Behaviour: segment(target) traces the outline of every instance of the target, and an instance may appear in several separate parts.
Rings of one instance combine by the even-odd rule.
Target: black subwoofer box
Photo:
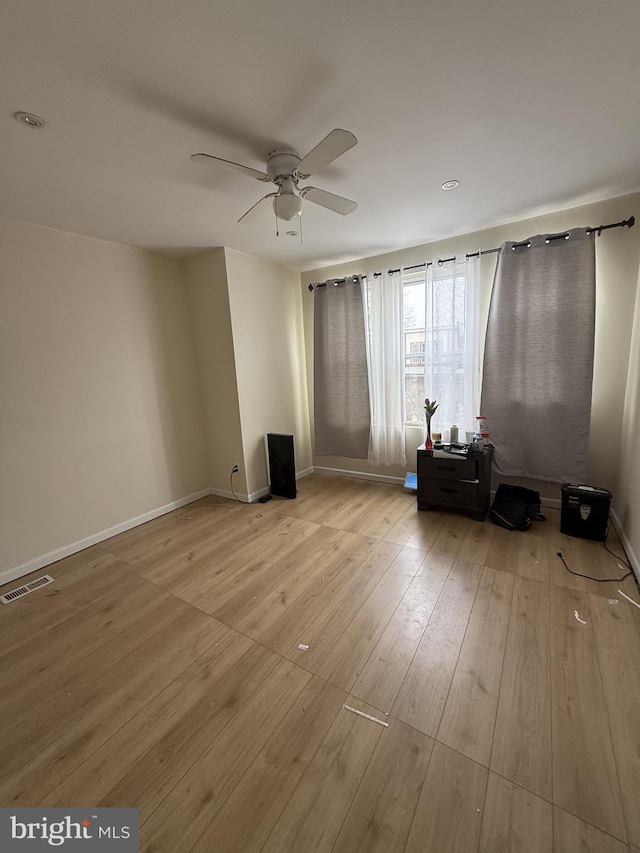
[[[267,438],[270,484],[271,495],[293,499],[297,496],[293,435],[269,433]]]
[[[575,537],[598,541],[604,541],[606,537],[609,512],[612,494],[606,489],[582,485],[566,484],[561,487],[562,497],[561,520],[561,533]]]

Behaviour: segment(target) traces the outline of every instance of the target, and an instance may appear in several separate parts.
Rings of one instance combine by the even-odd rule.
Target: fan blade
[[[357,144],[357,139],[353,133],[342,129],[334,129],[300,161],[297,167],[298,174],[308,177],[327,165]]]
[[[203,153],[199,153],[189,156],[193,162],[206,163],[213,163],[230,171],[238,172],[265,182],[271,181],[271,178],[265,173],[243,165],[217,157]]]
[[[267,205],[263,204],[277,195],[277,193],[272,193],[267,195],[254,204],[238,221],[238,223],[249,224],[257,221],[263,217],[267,209]]]
[[[312,187],[307,187],[300,191],[302,197],[312,202],[338,213],[342,215],[347,215],[355,211],[358,206],[357,202],[348,199],[320,189]]]

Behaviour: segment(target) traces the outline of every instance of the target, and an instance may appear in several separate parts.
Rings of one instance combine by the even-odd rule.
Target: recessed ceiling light
[[[298,232],[294,230],[290,230],[292,231],[287,231],[286,234],[287,236],[291,236],[291,237],[299,235],[298,234]]]
[[[459,181],[454,179],[453,180],[449,180],[445,181],[442,185],[442,189],[445,190],[450,190],[455,188],[459,185]]]
[[[21,111],[14,114],[14,118],[20,123],[33,128],[41,128],[45,126],[46,122],[41,118],[33,114]]]

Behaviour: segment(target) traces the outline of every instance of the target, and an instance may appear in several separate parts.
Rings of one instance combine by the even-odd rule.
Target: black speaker
[[[293,435],[268,433],[267,438],[271,495],[294,499],[297,495],[295,470],[294,447]]]

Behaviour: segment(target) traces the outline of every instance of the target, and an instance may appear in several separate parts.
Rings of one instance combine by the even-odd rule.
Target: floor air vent
[[[53,582],[54,578],[49,575],[45,575],[22,586],[10,591],[4,595],[0,595],[0,603],[6,605],[40,588]]]

